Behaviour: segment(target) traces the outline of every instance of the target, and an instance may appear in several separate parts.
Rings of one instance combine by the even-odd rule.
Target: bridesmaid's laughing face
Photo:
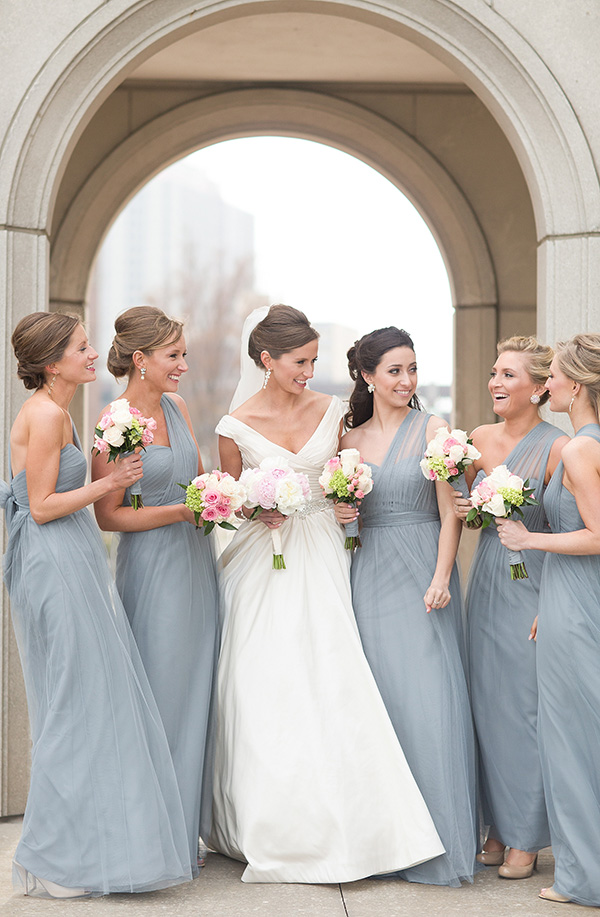
[[[77,385],[95,380],[96,376],[95,372],[94,361],[98,358],[98,354],[90,344],[83,326],[77,325],[72,334],[62,357],[52,365],[60,376],[62,381]]]
[[[186,345],[185,338],[182,334],[177,340],[155,350],[145,358],[146,373],[144,383],[148,387],[153,387],[162,393],[168,392],[177,393],[181,375],[188,371],[188,365],[185,359],[186,353]]]
[[[382,357],[373,374],[362,374],[366,382],[375,386],[374,399],[381,399],[390,406],[402,408],[407,407],[417,388],[417,366],[415,352],[409,346],[400,346],[387,351]]]
[[[524,411],[538,410],[532,405],[531,395],[543,393],[543,386],[535,383],[532,379],[529,372],[529,359],[527,354],[514,351],[505,351],[499,355],[492,369],[488,386],[493,402],[493,411],[502,418],[517,416]]]

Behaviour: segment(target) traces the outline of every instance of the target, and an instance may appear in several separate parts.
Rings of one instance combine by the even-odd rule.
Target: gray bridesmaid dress
[[[0,505],[5,508],[9,536],[4,572],[25,679],[31,727],[32,749],[30,788],[16,861],[32,874],[70,888],[83,888],[95,895],[148,891],[191,879],[186,829],[176,778],[164,730],[131,631],[108,569],[106,552],[96,524],[87,508],[41,525],[30,514],[25,471],[21,471],[9,485],[0,481]],[[87,465],[74,432],[75,443],[62,448],[56,492],[75,490],[85,484]]]
[[[555,867],[554,887],[559,893],[582,905],[600,907],[600,555],[580,556],[549,553],[545,556],[540,593],[540,612],[537,645],[537,660],[539,691],[539,744]],[[562,483],[563,467],[561,462],[546,489],[544,504],[552,532],[570,532],[584,527],[575,499]],[[600,425],[590,424],[581,428],[575,436],[589,436],[600,443]]]
[[[471,698],[479,749],[482,817],[492,836],[508,846],[534,853],[550,843],[537,741],[537,711],[536,644],[528,639],[531,625],[538,611],[539,588],[544,552],[523,551],[528,579],[511,581],[507,549],[499,541],[497,529],[493,524],[482,531],[470,573],[466,602],[467,607]],[[518,444],[506,458],[505,463],[511,471],[529,482],[540,505],[524,507],[524,523],[531,532],[549,530],[541,500],[547,463],[552,444],[564,433],[550,424],[541,421]]]
[[[210,757],[207,740],[209,712],[215,666],[217,623],[217,585],[211,540],[187,521],[145,531],[120,534],[117,556],[116,582],[164,724],[178,780],[187,827],[193,874],[197,874],[198,836],[208,831],[210,819]],[[161,403],[165,416],[170,446],[150,445],[143,455],[142,499],[147,506],[182,503],[185,495],[178,483],[186,484],[198,474],[197,448],[184,417],[173,400],[164,394]]]
[[[410,768],[424,799],[447,853],[398,873],[401,878],[419,883],[458,886],[463,879],[471,880],[476,869],[476,769],[473,730],[466,680],[461,592],[456,567],[449,586],[453,598],[447,608],[427,614],[423,600],[436,566],[440,523],[434,484],[425,479],[418,464],[426,449],[426,429],[430,415],[411,410],[395,435],[381,466],[373,465],[374,488],[361,504],[362,546],[354,555],[351,572],[353,603],[364,650]]]

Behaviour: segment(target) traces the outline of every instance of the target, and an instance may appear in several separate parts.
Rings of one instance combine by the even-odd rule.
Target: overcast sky
[[[406,329],[414,338],[421,382],[449,383],[452,372],[452,309],[447,274],[436,242],[415,208],[396,187],[372,168],[349,155],[318,143],[283,137],[258,137],[221,142],[190,155],[185,162],[205,172],[218,185],[223,199],[255,215],[256,288],[273,302],[284,302],[304,310],[312,322],[335,322],[354,328],[359,335],[392,323]]]

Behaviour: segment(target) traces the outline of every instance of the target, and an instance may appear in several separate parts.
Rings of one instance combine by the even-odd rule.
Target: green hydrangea
[[[505,501],[514,506],[521,506],[524,502],[523,494],[519,491],[508,487],[499,487],[498,491]]]
[[[443,457],[440,456],[427,458],[428,465],[435,473],[439,480],[446,481],[449,476],[449,471]]]
[[[186,496],[185,505],[194,512],[201,512],[202,508],[202,497],[201,493],[195,485],[191,484],[186,489]]]
[[[348,495],[347,482],[346,477],[341,469],[337,469],[333,474],[329,482],[329,486],[337,498],[340,499]]]
[[[130,432],[130,438],[132,443],[136,443],[140,442],[143,434],[143,429],[138,419],[134,417],[132,420]]]

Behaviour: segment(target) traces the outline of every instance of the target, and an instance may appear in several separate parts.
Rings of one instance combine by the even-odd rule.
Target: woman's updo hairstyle
[[[47,381],[45,367],[59,361],[63,356],[75,329],[80,323],[80,319],[73,315],[54,312],[33,312],[19,321],[12,335],[12,344],[18,365],[17,374],[28,390],[40,390]]]
[[[405,330],[392,326],[380,329],[365,335],[350,348],[347,353],[349,373],[355,384],[354,388],[349,400],[349,410],[345,416],[345,424],[349,429],[360,425],[373,416],[373,394],[368,391],[367,383],[363,377],[363,373],[371,374],[375,372],[385,353],[398,347],[407,347],[414,351],[414,342]],[[423,410],[415,393],[410,400],[409,407],[418,410]]]
[[[570,379],[586,388],[591,403],[596,415],[600,420],[600,334],[590,333],[582,333],[576,335],[566,342],[561,342],[556,344],[557,361],[562,372]]]
[[[525,354],[528,359],[527,371],[534,384],[544,385],[550,373],[550,366],[555,352],[550,346],[539,343],[536,338],[529,336],[513,336],[498,343],[497,350],[498,355],[507,352],[513,352]],[[546,389],[540,396],[539,406],[545,404],[549,397],[549,393]]]
[[[248,355],[260,369],[264,369],[264,365],[261,360],[261,353],[266,350],[273,359],[277,360],[283,355],[303,346],[310,342],[319,338],[319,334],[312,326],[304,313],[292,307],[282,304],[277,304],[271,306],[265,318],[257,324],[250,334],[248,342]]]
[[[115,321],[115,334],[107,359],[107,368],[112,375],[118,379],[131,374],[134,368],[132,357],[135,351],[141,351],[148,356],[161,347],[177,342],[183,333],[183,323],[171,318],[158,308],[144,305],[131,308],[119,315]]]

